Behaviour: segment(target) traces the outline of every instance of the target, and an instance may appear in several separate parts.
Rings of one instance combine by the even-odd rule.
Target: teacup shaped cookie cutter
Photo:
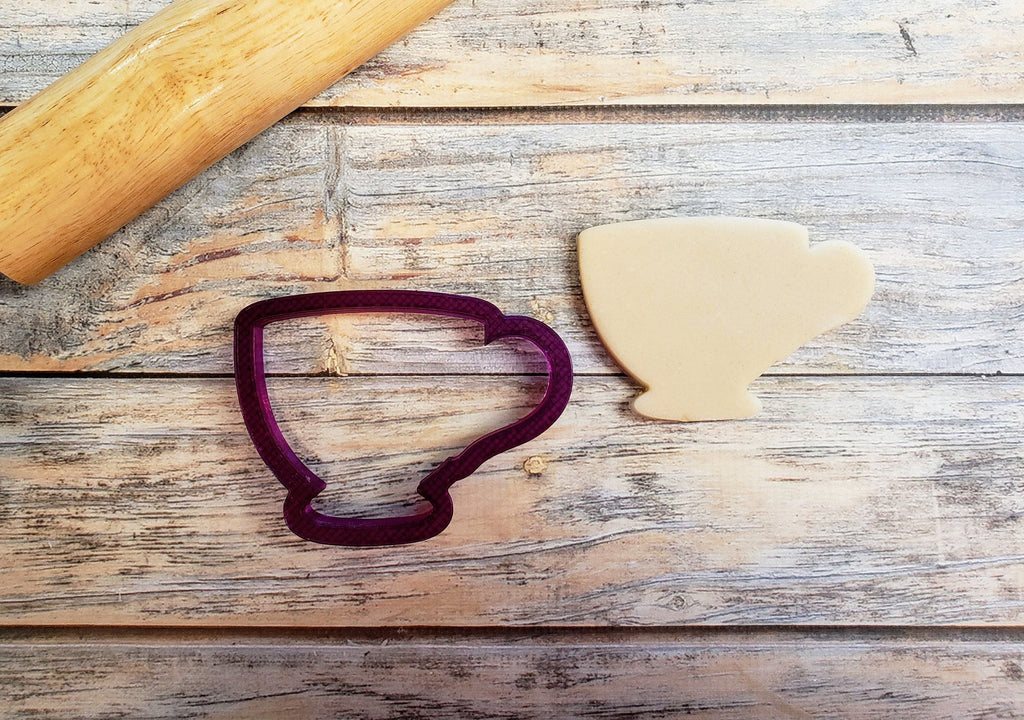
[[[426,540],[445,530],[453,516],[453,503],[449,490],[455,482],[467,477],[489,459],[539,436],[555,422],[567,405],[574,384],[570,354],[560,337],[549,326],[529,317],[504,315],[493,305],[479,298],[419,291],[338,291],[277,298],[254,303],[243,310],[236,318],[234,356],[236,387],[244,422],[259,455],[288,491],[283,515],[290,530],[306,540],[331,545],[360,546],[396,545]],[[417,492],[430,503],[431,509],[413,515],[382,518],[343,518],[322,514],[310,505],[328,484],[308,468],[291,449],[276,420],[270,402],[264,369],[263,330],[270,323],[303,317],[358,312],[385,312],[430,314],[467,318],[483,324],[485,345],[502,338],[523,338],[537,347],[547,360],[549,379],[543,399],[526,417],[475,440],[459,454],[444,461],[418,484]]]

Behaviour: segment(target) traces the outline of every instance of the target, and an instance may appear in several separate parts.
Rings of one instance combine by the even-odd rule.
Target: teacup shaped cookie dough
[[[749,417],[761,410],[761,403],[746,387],[768,368],[814,337],[856,318],[865,308],[874,290],[874,269],[864,253],[850,242],[828,241],[809,246],[807,229],[795,223],[758,219],[709,217],[656,219],[607,225],[586,230],[579,235],[579,264],[585,300],[596,331],[616,362],[646,388],[633,402],[634,411],[649,418],[682,421],[722,420]]]

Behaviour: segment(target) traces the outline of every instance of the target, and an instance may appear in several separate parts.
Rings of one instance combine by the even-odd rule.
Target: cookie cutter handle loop
[[[525,417],[477,439],[458,455],[447,460],[423,480],[419,491],[425,496],[436,496],[442,489],[446,490],[459,480],[469,476],[488,459],[534,439],[548,429],[558,418],[567,406],[573,387],[573,372],[570,354],[562,340],[550,327],[535,319],[522,316],[506,316],[488,326],[483,343],[488,344],[497,339],[511,337],[525,339],[537,347],[545,358],[548,368],[548,382],[543,399]]]

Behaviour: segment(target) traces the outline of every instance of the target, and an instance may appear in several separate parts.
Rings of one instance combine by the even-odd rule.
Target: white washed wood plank
[[[635,388],[623,378],[579,378],[571,406],[551,431],[528,445],[493,460],[454,488],[456,514],[450,529],[432,541],[400,549],[340,549],[304,544],[286,530],[280,516],[283,490],[256,457],[239,419],[232,384],[226,380],[0,379],[0,620],[8,624],[400,626],[787,624],[1019,625],[1024,617],[1024,482],[1020,434],[1024,413],[1020,378],[768,378],[757,382],[767,410],[750,421],[683,425],[642,421],[625,406]],[[297,450],[333,483],[323,502],[340,514],[398,510],[426,470],[479,434],[512,420],[542,391],[538,378],[277,378],[271,387],[280,416]],[[539,473],[525,471],[530,458],[540,458]]]
[[[877,266],[879,281],[875,298],[862,319],[810,346],[782,367],[812,372],[823,363],[832,371],[925,372],[990,371],[1018,372],[1018,353],[1006,344],[1018,337],[1024,297],[1020,250],[1024,243],[1024,218],[1019,198],[1024,187],[1024,143],[1014,125],[911,124],[890,125],[664,124],[467,129],[457,134],[444,127],[426,135],[402,127],[347,130],[345,211],[346,269],[348,279],[381,282],[393,278],[424,287],[443,271],[493,292],[517,296],[518,307],[549,309],[552,322],[572,338],[572,327],[583,314],[575,261],[575,236],[581,229],[602,223],[671,215],[735,215],[789,219],[808,226],[813,240],[844,239],[863,247]],[[583,369],[604,364],[603,354],[588,332],[575,356]],[[496,253],[490,243],[501,236],[506,244]],[[551,272],[557,275],[554,293],[547,289]],[[451,173],[451,158],[458,158],[459,173]]]
[[[479,127],[461,124],[339,127],[323,119],[305,118],[277,127],[219,164],[61,273],[31,289],[0,280],[0,370],[76,370],[230,372],[230,324],[244,304],[264,297],[329,289],[395,287],[484,296],[508,313],[528,314],[549,322],[566,338],[580,372],[615,372],[589,324],[582,301],[575,260],[575,235],[592,224],[677,214],[730,214],[791,219],[809,226],[813,240],[845,239],[864,247],[878,268],[877,295],[861,319],[809,345],[776,369],[785,372],[1024,373],[1024,204],[1024,127],[1019,123],[672,123],[509,125]],[[505,355],[477,352],[478,333],[464,324],[389,322],[347,318],[280,331],[273,367],[283,372],[490,372],[521,369]]]
[[[858,0],[842,3],[813,0],[734,0],[716,3],[618,0],[591,0],[555,3],[538,0],[458,0],[453,6],[314,101],[313,105],[426,106],[507,106],[630,103],[987,103],[1022,102],[1024,83],[1020,75],[1024,19],[1015,0],[996,0],[980,4],[971,0]],[[0,103],[19,103],[108,43],[113,31],[122,32],[167,4],[170,0],[23,1],[3,0],[0,5],[0,84]]]
[[[302,641],[289,638],[167,641],[38,643],[30,639],[0,642],[0,696],[7,716],[194,718],[381,717],[573,718],[577,717],[840,718],[1018,717],[1024,713],[1024,696],[1020,691],[1022,655],[1020,642],[858,638],[822,639],[813,634],[768,633],[678,640],[596,641],[567,634],[545,640],[511,642],[438,638],[426,641]]]

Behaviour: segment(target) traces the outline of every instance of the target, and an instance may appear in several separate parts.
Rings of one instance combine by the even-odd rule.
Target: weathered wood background
[[[58,275],[31,289],[0,278],[0,713],[2,717],[569,717],[1024,717],[1024,35],[1024,11],[1017,0],[724,0],[720,2],[457,0],[449,9],[315,101],[203,174]],[[279,514],[284,491],[259,460],[240,422],[231,376],[231,322],[251,300],[313,290],[388,287],[473,294],[552,324],[569,343],[579,375],[571,407],[544,437],[494,460],[455,488],[456,520],[440,538],[408,548],[351,550],[307,545],[288,533]],[[878,271],[877,295],[861,319],[810,344],[755,384],[766,409],[752,421],[683,426],[642,420],[627,409],[636,387],[609,362],[588,321],[575,266],[575,234],[593,224],[678,214],[731,214],[797,220],[817,239],[849,239],[867,250]],[[472,323],[405,317],[351,317],[277,325],[270,335],[271,391],[287,435],[310,464],[336,481],[319,502],[340,514],[402,511],[422,473],[474,437],[521,414],[543,391],[536,358],[519,346],[483,348]],[[164,0],[0,0],[0,106],[14,106],[168,2]]]

